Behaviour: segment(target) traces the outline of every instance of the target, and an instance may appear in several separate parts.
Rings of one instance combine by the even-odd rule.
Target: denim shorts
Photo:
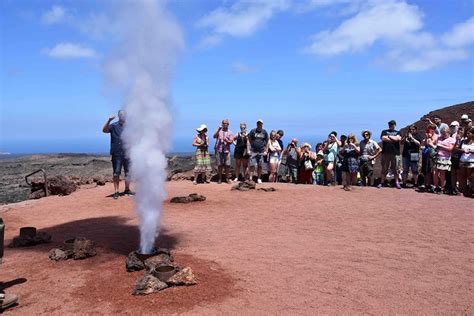
[[[411,170],[412,174],[418,174],[418,161],[411,161],[410,157],[403,157],[402,161],[403,163],[403,174],[408,176],[409,170]]]
[[[112,155],[113,177],[114,176],[120,176],[121,174],[122,167],[123,167],[125,176],[126,178],[128,177],[129,169],[129,159],[123,156],[119,155]]]

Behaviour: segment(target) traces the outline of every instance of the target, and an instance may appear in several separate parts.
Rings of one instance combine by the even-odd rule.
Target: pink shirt
[[[453,146],[454,145],[456,141],[455,138],[451,137],[449,137],[445,139],[438,138],[438,142],[437,143],[438,145],[441,144],[444,146],[449,146],[449,145]],[[450,151],[448,151],[440,147],[438,147],[438,157],[445,158],[450,158],[452,150]]]
[[[229,130],[225,131],[221,130],[218,135],[217,142],[217,151],[226,153],[230,152],[230,144],[226,143],[224,140],[228,139],[226,140],[232,141],[234,136],[232,132]]]

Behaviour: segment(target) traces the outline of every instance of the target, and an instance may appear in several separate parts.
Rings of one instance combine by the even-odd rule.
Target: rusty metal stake
[[[44,177],[44,186],[45,196],[49,196],[48,189],[47,175],[44,169],[39,169],[25,176],[25,180],[28,185],[31,186],[32,186],[32,184],[28,182],[28,178],[33,175],[37,173],[42,172]]]

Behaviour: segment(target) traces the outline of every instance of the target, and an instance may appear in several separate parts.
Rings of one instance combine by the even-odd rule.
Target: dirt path
[[[411,190],[359,188],[352,192],[345,192],[338,188],[286,185],[275,185],[277,192],[231,192],[229,186],[215,184],[194,186],[189,182],[167,183],[169,197],[197,192],[206,196],[208,201],[186,205],[165,203],[159,246],[172,247],[179,262],[194,269],[200,282],[196,287],[176,288],[144,297],[135,297],[130,294],[136,280],[142,273],[125,273],[123,258],[138,245],[138,230],[131,197],[123,197],[116,201],[106,196],[112,191],[111,185],[76,192],[66,197],[53,197],[0,207],[0,212],[7,226],[6,235],[7,243],[16,235],[20,226],[34,226],[53,235],[53,244],[21,249],[6,249],[5,262],[0,267],[0,278],[6,291],[20,295],[20,305],[8,312],[12,314],[120,313],[133,314],[141,313],[246,314],[352,314],[356,313],[385,314],[474,314],[474,236],[472,198],[419,194]],[[89,260],[53,262],[48,259],[48,250],[74,234],[95,240],[99,245],[99,255]]]

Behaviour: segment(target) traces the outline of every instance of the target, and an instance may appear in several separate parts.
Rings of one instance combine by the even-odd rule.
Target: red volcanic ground
[[[228,184],[193,185],[189,182],[172,182],[166,184],[170,197],[195,193],[206,195],[207,201],[188,204],[165,204],[159,246],[172,248],[178,264],[192,266],[200,282],[196,286],[167,289],[160,293],[139,297],[132,296],[131,291],[142,272],[126,273],[124,263],[125,256],[138,246],[138,230],[131,197],[121,197],[118,201],[106,196],[112,192],[112,185],[90,189],[83,189],[66,197],[54,197],[2,206],[0,212],[6,224],[6,243],[11,240],[22,226],[34,226],[53,235],[53,243],[29,248],[6,249],[4,264],[0,266],[0,280],[6,292],[18,294],[20,304],[7,312],[14,314],[122,313],[127,314],[174,313],[215,314],[474,314],[474,236],[472,199],[417,193],[411,190],[360,188],[348,193],[339,188],[276,184],[276,192],[251,191],[245,192],[231,191]],[[82,261],[49,261],[48,251],[70,236],[84,236],[97,242],[99,255]]]

